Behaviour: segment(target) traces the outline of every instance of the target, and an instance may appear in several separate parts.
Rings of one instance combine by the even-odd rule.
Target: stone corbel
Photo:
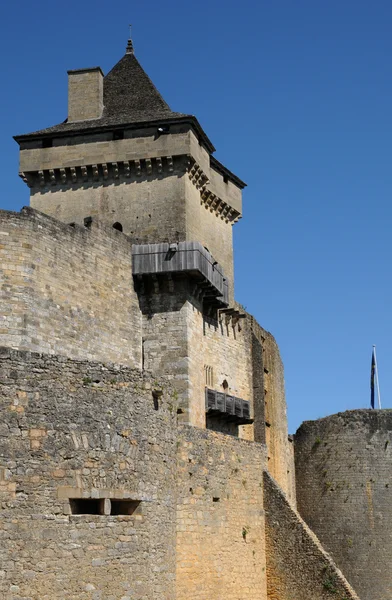
[[[86,166],[82,166],[81,169],[81,173],[84,181],[87,181],[88,179],[88,171]]]
[[[152,174],[152,163],[151,159],[146,159],[145,161],[147,173],[148,175]]]
[[[66,169],[62,168],[60,170],[60,178],[62,183],[65,184],[67,181]]]
[[[124,161],[123,163],[124,169],[124,174],[126,177],[130,177],[130,165],[128,161]]]
[[[76,169],[75,167],[71,167],[70,170],[72,182],[75,183],[77,182],[77,174]]]
[[[173,164],[173,160],[172,156],[167,156],[166,159],[167,159],[168,167],[169,172],[173,172],[174,168]]]
[[[49,177],[51,185],[56,185],[56,180],[55,171],[52,169],[50,169],[49,172]]]
[[[45,182],[44,171],[38,171],[39,181],[41,186],[44,186],[45,184]]]
[[[134,161],[136,170],[136,174],[139,178],[141,175],[141,165],[140,160],[136,160]]]
[[[162,173],[163,168],[162,165],[162,159],[160,158],[156,158],[156,161],[158,173]]]
[[[113,175],[115,179],[118,179],[119,175],[119,170],[117,161],[112,163]]]
[[[104,163],[102,164],[103,176],[105,180],[108,178],[108,168],[106,163]]]
[[[99,178],[99,173],[98,166],[99,165],[95,164],[93,166],[92,164],[93,178],[96,180],[100,179]]]

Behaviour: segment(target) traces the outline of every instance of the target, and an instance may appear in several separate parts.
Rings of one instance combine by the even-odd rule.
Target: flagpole
[[[377,384],[378,404],[378,408],[381,409],[380,389],[379,384],[378,368],[377,364],[376,351],[376,347],[377,346],[373,345],[374,356],[375,360],[375,369]]]

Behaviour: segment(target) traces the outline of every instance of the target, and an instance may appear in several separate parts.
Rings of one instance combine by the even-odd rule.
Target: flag
[[[374,348],[372,352],[371,369],[370,387],[371,391],[371,408],[374,409],[375,407],[374,400],[375,380],[375,357]]]

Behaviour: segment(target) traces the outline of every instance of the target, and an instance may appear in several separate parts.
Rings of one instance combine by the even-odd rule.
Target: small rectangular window
[[[71,513],[74,514],[85,515],[89,514],[96,515],[104,515],[104,499],[90,499],[78,498],[76,499],[70,499],[70,503]]]
[[[135,513],[140,505],[140,501],[130,500],[115,500],[111,499],[111,515],[131,515]]]

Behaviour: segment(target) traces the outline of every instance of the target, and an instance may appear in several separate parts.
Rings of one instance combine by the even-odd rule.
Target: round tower
[[[389,600],[392,596],[392,573],[390,566],[392,559],[392,411],[382,410],[355,410],[337,414],[322,419],[303,423],[295,435],[295,454],[298,509],[301,515],[316,534],[325,548],[331,555],[361,598],[368,600]]]

